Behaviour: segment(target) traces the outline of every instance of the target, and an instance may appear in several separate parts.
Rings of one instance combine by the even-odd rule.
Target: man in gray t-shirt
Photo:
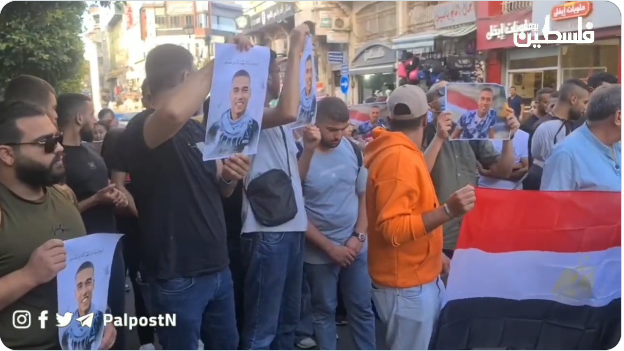
[[[343,136],[344,130],[349,127],[349,110],[341,99],[328,97],[318,102],[317,127],[308,127],[304,134],[304,142],[299,159],[299,171],[303,184],[305,207],[309,222],[306,237],[304,273],[311,290],[312,312],[317,341],[320,349],[336,349],[336,336],[335,313],[337,305],[337,289],[339,282],[356,348],[364,350],[375,349],[375,325],[371,302],[371,280],[368,272],[367,257],[366,216],[364,198],[368,171],[363,167],[363,157],[359,147]]]

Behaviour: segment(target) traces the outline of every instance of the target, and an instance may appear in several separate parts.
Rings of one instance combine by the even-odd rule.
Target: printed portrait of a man
[[[61,343],[64,350],[90,350],[95,346],[96,342],[102,338],[104,327],[104,313],[96,308],[92,304],[96,281],[95,278],[95,269],[93,263],[89,261],[85,261],[78,267],[75,277],[75,296],[77,301],[78,307],[73,316],[73,319],[63,334]],[[82,325],[77,319],[93,312],[93,321],[91,327]]]
[[[305,60],[305,71],[303,72],[303,77],[305,84],[301,92],[299,116],[298,117],[298,121],[300,125],[304,125],[312,123],[312,121],[316,113],[316,107],[317,103],[316,98],[316,88],[313,84],[314,80],[314,67],[312,58],[312,54],[309,54]]]
[[[477,106],[477,110],[467,111],[462,114],[459,119],[458,124],[453,133],[450,139],[494,139],[495,135],[494,125],[497,123],[497,112],[492,107],[494,103],[495,96],[493,91],[490,87],[485,87],[480,90],[478,94]]]
[[[211,154],[228,155],[236,153],[242,153],[247,146],[251,144],[253,139],[258,137],[260,127],[257,121],[253,117],[253,113],[247,109],[252,95],[251,75],[245,70],[239,70],[233,76],[229,95],[231,107],[223,113],[218,120],[209,127],[208,134],[211,140],[215,140],[216,144]]]

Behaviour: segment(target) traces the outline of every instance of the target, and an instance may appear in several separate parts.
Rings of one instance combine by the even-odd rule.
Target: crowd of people
[[[159,344],[166,350],[194,350],[200,348],[224,350],[247,349],[337,348],[337,317],[346,317],[356,349],[376,349],[376,317],[384,327],[386,347],[404,350],[427,349],[444,299],[445,286],[464,215],[476,205],[476,186],[514,190],[588,190],[621,191],[621,86],[608,75],[597,75],[586,82],[573,79],[565,81],[557,91],[538,90],[534,113],[524,121],[512,107],[505,118],[512,137],[508,140],[449,141],[455,125],[444,106],[446,80],[437,82],[427,91],[415,85],[398,86],[387,98],[388,120],[375,120],[362,128],[366,141],[352,138],[348,107],[340,98],[326,97],[318,102],[316,123],[307,127],[298,143],[287,125],[296,121],[300,103],[300,60],[309,30],[305,23],[291,31],[287,66],[280,90],[280,70],[272,51],[257,155],[238,154],[222,160],[202,162],[206,118],[193,118],[209,109],[214,63],[195,71],[192,53],[178,45],[159,45],[148,53],[143,94],[144,111],[132,118],[125,129],[118,128],[111,110],[96,111],[90,97],[75,93],[57,94],[43,79],[22,75],[8,83],[0,107],[0,239],[0,339],[10,349],[60,349],[57,327],[50,320],[45,328],[13,329],[12,314],[23,309],[37,316],[42,310],[57,311],[55,275],[65,267],[64,240],[95,233],[125,233],[113,260],[108,297],[110,313],[119,317],[126,312],[125,284],[127,270],[132,281],[136,316],[176,314],[176,327],[155,329]],[[126,349],[128,331],[108,325],[104,332],[103,349]],[[154,349],[154,328],[139,327],[141,349]],[[253,44],[241,34],[232,40],[244,52]]]

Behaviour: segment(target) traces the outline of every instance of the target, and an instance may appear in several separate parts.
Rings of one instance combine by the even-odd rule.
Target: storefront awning
[[[392,64],[388,64],[386,65],[380,65],[360,67],[354,68],[350,68],[349,70],[349,74],[354,75],[365,75],[379,73],[392,73],[396,65]]]
[[[419,49],[425,50],[434,46],[434,42],[436,38],[445,37],[461,37],[476,31],[477,27],[476,24],[471,24],[467,25],[463,25],[451,28],[447,28],[438,30],[434,30],[416,34],[409,34],[392,39],[392,49],[396,50]]]

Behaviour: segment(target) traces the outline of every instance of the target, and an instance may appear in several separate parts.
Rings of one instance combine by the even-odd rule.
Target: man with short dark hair
[[[63,133],[64,163],[66,171],[66,183],[74,192],[78,201],[77,205],[82,217],[87,234],[106,233],[117,233],[115,214],[116,208],[125,208],[127,204],[126,195],[116,188],[114,184],[109,185],[109,172],[102,157],[86,143],[93,141],[93,128],[96,122],[94,107],[91,98],[83,94],[67,93],[59,95],[57,108],[58,118],[58,128]],[[125,265],[123,259],[121,244],[118,244],[114,253],[108,292],[108,302],[112,315],[121,317],[125,311]],[[120,333],[117,339],[116,349],[125,349],[125,333]]]
[[[454,128],[454,124],[449,113],[444,113],[444,97],[446,93],[446,81],[442,81],[433,85],[427,94],[429,105],[434,114],[434,122],[426,126],[425,134],[427,142],[424,154],[428,169],[430,172],[439,202],[443,202],[455,192],[467,185],[477,186],[477,161],[485,169],[489,170],[491,176],[502,179],[508,178],[512,174],[515,158],[513,140],[503,140],[502,145],[502,152],[497,152],[490,140],[456,140],[449,143],[449,136]],[[444,224],[444,248],[447,255],[451,257],[456,246],[463,217],[457,216]],[[508,110],[507,123],[512,138],[519,126],[519,122],[512,110]]]
[[[63,241],[83,236],[86,232],[72,193],[65,187],[57,185],[63,178],[65,171],[62,160],[63,148],[60,144],[61,135],[43,110],[32,104],[24,102],[1,102],[0,107],[0,237],[4,241],[0,248],[0,337],[4,345],[12,349],[60,349],[58,332],[53,315],[58,309],[56,275],[65,268],[67,259]],[[50,312],[45,328],[41,328],[38,322],[23,328],[15,328],[15,311],[27,311],[32,317],[41,315],[42,310]],[[111,348],[116,336],[115,327],[111,323],[105,330],[103,348]]]
[[[119,148],[124,151],[113,165],[113,180],[117,185],[125,182],[125,173],[130,174],[141,227],[139,244],[143,249],[139,253],[142,266],[141,277],[147,284],[154,315],[177,314],[177,327],[157,328],[159,343],[167,350],[176,349],[192,350],[197,349],[200,338],[209,349],[232,350],[238,347],[232,279],[228,264],[227,242],[221,196],[229,196],[238,182],[248,173],[250,159],[243,155],[235,155],[223,161],[202,162],[202,147],[205,137],[205,127],[191,119],[196,114],[211,91],[214,60],[196,72],[192,53],[178,45],[164,44],[152,49],[146,58],[145,66],[152,108],[138,114],[130,120],[121,138]],[[247,50],[249,46],[239,44],[239,49]]]
[[[358,133],[366,140],[370,140],[372,137],[372,130],[377,127],[387,128],[384,119],[380,118],[381,110],[379,106],[375,105],[370,107],[369,121],[361,124],[358,128]]]
[[[208,133],[213,141],[214,145],[209,154],[214,157],[244,152],[248,146],[253,145],[258,137],[260,127],[251,113],[248,113],[248,105],[252,95],[252,89],[251,78],[248,71],[241,69],[234,74],[230,91],[230,108],[223,113],[218,120],[208,127]]]
[[[550,88],[546,87],[538,90],[536,94],[535,100],[536,106],[535,114],[532,114],[531,116],[521,123],[521,127],[520,129],[532,135],[534,125],[548,114],[547,107],[550,96],[550,94],[554,91]]]
[[[582,81],[578,79],[569,79],[562,84],[558,91],[559,95],[558,101],[550,114],[535,125],[535,130],[530,142],[533,162],[525,183],[525,190],[539,190],[544,164],[557,144],[564,140],[574,129],[573,122],[582,118],[589,100],[590,92],[590,88]]]
[[[8,102],[22,101],[30,103],[37,106],[44,111],[46,115],[50,118],[54,125],[57,125],[56,103],[56,93],[54,89],[49,83],[42,79],[31,75],[21,75],[12,79],[6,86],[4,94],[4,100]]]
[[[614,84],[618,84],[618,78],[614,75],[607,72],[599,72],[591,75],[587,80],[587,84],[590,88],[592,92],[596,89],[601,86]]]
[[[367,173],[359,147],[348,139],[343,137],[344,130],[349,127],[349,110],[344,101],[335,97],[326,97],[318,103],[316,127],[308,127],[303,136],[304,144],[299,161],[299,170],[303,185],[303,191],[308,221],[306,239],[304,273],[310,288],[315,335],[320,349],[333,350],[337,349],[335,316],[337,305],[337,292],[339,282],[347,313],[351,322],[350,327],[356,348],[362,350],[375,350],[375,322],[372,310],[370,290],[371,281],[368,273],[367,252],[368,247],[365,196]]]
[[[98,114],[98,120],[107,125],[109,129],[112,127],[116,127],[118,121],[116,120],[114,111],[108,108],[103,108],[105,109],[100,110]]]
[[[547,104],[546,109],[547,114],[551,114],[550,113],[556,104],[558,100],[559,96],[559,92],[555,90],[554,91],[550,93]]]
[[[509,89],[509,97],[507,98],[507,102],[509,106],[509,107],[513,109],[515,115],[516,115],[521,121],[523,116],[524,108],[523,100],[521,96],[517,95],[517,91],[515,86],[511,86]]]
[[[542,177],[541,190],[554,191],[602,191],[621,192],[621,130],[622,126],[621,107],[621,84],[599,86],[592,94],[588,104],[586,112],[587,122],[558,145],[546,161]]]
[[[479,91],[477,104],[478,104],[477,110],[467,111],[462,113],[452,134],[450,139],[455,139],[459,138],[468,140],[475,139],[494,139],[495,132],[494,127],[498,118],[497,113],[492,107],[495,99],[493,89],[486,87]]]
[[[373,284],[373,298],[378,315],[386,328],[386,346],[394,350],[420,350],[427,349],[443,301],[444,287],[440,275],[448,272],[450,261],[443,253],[442,224],[471,210],[476,200],[474,187],[468,185],[454,192],[445,204],[440,204],[428,170],[428,165],[420,148],[427,123],[427,99],[423,90],[419,86],[405,85],[394,90],[388,98],[389,122],[390,131],[375,129],[374,140],[367,145],[365,162],[369,172],[366,193],[366,209],[369,232],[369,271]]]

